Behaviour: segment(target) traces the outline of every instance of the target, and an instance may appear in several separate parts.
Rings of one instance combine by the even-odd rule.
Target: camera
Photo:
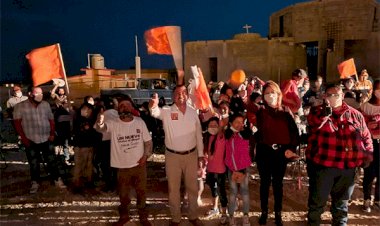
[[[325,101],[324,100],[323,107],[323,116],[328,116],[332,115],[332,109],[330,105]]]

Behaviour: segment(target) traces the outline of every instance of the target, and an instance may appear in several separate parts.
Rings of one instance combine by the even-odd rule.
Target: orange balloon
[[[238,69],[236,70],[235,70],[231,73],[230,78],[230,85],[231,85],[236,88],[238,87],[245,81],[246,77],[245,72],[243,70],[239,69]]]

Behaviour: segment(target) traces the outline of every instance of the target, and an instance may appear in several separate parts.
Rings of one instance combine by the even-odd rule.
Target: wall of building
[[[380,75],[380,59],[379,36],[380,4],[375,0],[319,0],[293,5],[285,8],[273,14],[270,19],[270,32],[269,37],[281,37],[293,36],[296,43],[318,42],[318,72],[327,74],[327,80],[333,81],[338,80],[337,64],[349,58],[354,57],[358,71],[365,67],[371,73]]]
[[[305,49],[300,45],[295,44],[293,38],[278,38],[270,40],[263,38],[258,34],[252,33],[238,34],[231,40],[200,41],[194,42],[189,42],[185,43],[185,68],[186,80],[191,77],[190,66],[195,65],[199,66],[202,70],[207,82],[211,79],[210,72],[209,58],[217,58],[217,80],[227,81],[231,73],[236,69],[243,69],[248,77],[255,75],[260,77],[265,80],[271,79],[278,82],[279,78],[284,79],[289,78],[291,73],[294,69],[305,65]]]

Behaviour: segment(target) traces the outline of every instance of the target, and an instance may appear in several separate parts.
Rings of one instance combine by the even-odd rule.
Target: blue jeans
[[[240,188],[240,194],[242,198],[243,202],[243,208],[242,210],[244,214],[248,214],[249,212],[250,203],[249,196],[249,174],[247,171],[243,182],[239,184],[233,181],[232,180],[231,175],[232,177],[232,171],[228,170],[228,175],[230,190],[229,200],[228,211],[230,217],[234,216],[234,213],[236,209],[236,200],[238,192],[238,184]]]
[[[318,165],[308,161],[308,164],[309,184],[308,215],[308,225],[320,225],[321,221],[320,215],[324,212],[324,208],[330,194],[331,198],[331,203],[332,225],[346,225],[348,220],[348,202],[353,192],[354,186],[355,168],[347,169],[329,168]]]
[[[30,142],[30,146],[26,149],[26,153],[28,161],[30,168],[31,180],[33,181],[37,181],[37,183],[40,179],[40,164],[43,157],[43,160],[46,164],[47,168],[46,168],[52,179],[57,180],[60,175],[59,168],[58,169],[57,159],[55,154],[55,150],[51,147],[50,142],[46,141],[47,142],[37,144],[31,141]]]

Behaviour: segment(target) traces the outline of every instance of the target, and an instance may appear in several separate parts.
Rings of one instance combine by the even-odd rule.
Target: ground
[[[42,168],[43,182],[37,194],[29,194],[30,182],[29,169],[26,159],[25,152],[17,149],[3,149],[2,153],[4,157],[0,163],[1,168],[0,219],[0,225],[4,226],[29,225],[110,225],[118,219],[117,207],[119,203],[117,193],[101,192],[101,182],[97,188],[88,190],[84,195],[73,194],[69,189],[60,190],[49,182],[46,172]],[[285,225],[306,225],[305,217],[307,209],[308,186],[303,165],[301,165],[301,171],[297,171],[297,165],[290,163],[284,183],[283,219]],[[168,226],[170,217],[167,199],[167,183],[165,179],[164,162],[164,156],[156,154],[148,163],[148,204],[149,218],[155,226]],[[358,183],[355,189],[349,209],[349,225],[380,225],[380,212],[377,208],[370,213],[361,212],[362,198],[361,178],[358,176]],[[250,196],[251,204],[250,220],[252,225],[258,225],[258,217],[260,213],[259,202],[259,180],[256,168],[252,166],[253,176],[250,181]],[[202,196],[204,205],[200,207],[201,218],[206,226],[220,225],[218,218],[207,219],[203,216],[211,207],[211,196],[207,185]],[[125,225],[138,225],[138,216],[133,204],[131,212],[133,221]],[[327,210],[322,216],[326,225],[330,224],[331,216]],[[186,205],[183,209],[184,214],[181,226],[189,225],[186,216]],[[273,212],[269,217],[267,226],[274,225],[274,217]],[[273,210],[273,200],[271,196],[270,201],[270,209]]]

